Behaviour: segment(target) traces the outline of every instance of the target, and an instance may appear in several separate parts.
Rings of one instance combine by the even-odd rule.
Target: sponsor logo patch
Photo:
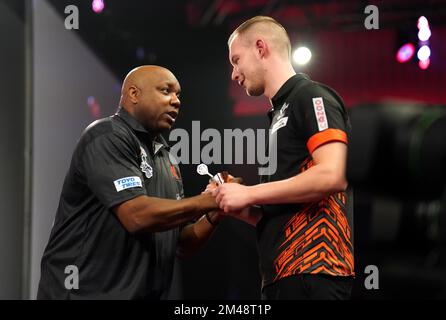
[[[119,179],[114,181],[115,189],[116,187],[117,192],[119,192],[126,189],[137,187],[142,187],[142,183],[140,177],[136,176],[130,176],[132,177],[127,177]]]
[[[314,109],[319,131],[322,131],[328,128],[328,120],[326,116],[324,105],[322,97],[317,97],[312,99]]]

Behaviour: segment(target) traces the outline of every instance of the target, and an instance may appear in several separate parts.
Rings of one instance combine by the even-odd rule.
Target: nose
[[[181,103],[176,93],[172,93],[171,104],[173,106],[177,108],[179,108]]]
[[[231,79],[234,81],[238,81],[239,77],[239,73],[237,71],[235,67],[234,67],[231,75]]]

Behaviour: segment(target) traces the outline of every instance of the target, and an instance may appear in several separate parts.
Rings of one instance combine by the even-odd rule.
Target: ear
[[[260,58],[265,58],[268,53],[268,48],[267,44],[263,39],[259,38],[260,39],[257,39],[255,43],[255,47],[256,51]]]
[[[133,104],[137,104],[139,99],[140,92],[138,88],[135,86],[133,85],[129,87],[128,91],[128,95],[129,99]]]

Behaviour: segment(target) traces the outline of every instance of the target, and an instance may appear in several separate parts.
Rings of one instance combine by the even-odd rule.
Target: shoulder
[[[115,137],[128,138],[132,137],[131,129],[125,128],[125,124],[121,121],[115,116],[111,116],[106,118],[100,119],[93,122],[86,127],[81,136],[81,140],[87,143],[98,138],[104,139],[111,138]]]
[[[338,105],[343,106],[343,101],[339,94],[332,88],[324,84],[314,81],[309,80],[299,89],[294,98],[297,103],[302,104],[314,104],[317,99],[322,98],[324,101],[324,103],[328,103],[334,105]]]
[[[124,127],[126,126],[114,116],[109,117],[97,120],[88,125],[80,137],[77,148],[80,153],[82,153],[91,145],[95,145],[95,147],[107,148],[107,146],[113,147],[113,148],[126,146],[131,147],[135,144],[135,138],[130,129]]]

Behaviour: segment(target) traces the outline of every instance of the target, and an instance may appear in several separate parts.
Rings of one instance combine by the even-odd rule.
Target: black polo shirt
[[[179,228],[163,232],[134,235],[127,232],[111,208],[116,205],[142,195],[180,200],[184,195],[179,168],[170,162],[167,144],[161,136],[154,137],[125,110],[121,107],[115,115],[94,122],[84,131],[74,152],[69,170],[65,179],[52,231],[41,262],[41,276],[37,299],[158,299],[164,297],[170,287],[179,232]],[[73,265],[78,271],[78,289],[73,284]]]
[[[304,273],[317,274],[327,274],[337,276],[354,276],[353,245],[353,201],[351,189],[347,191],[332,195],[318,202],[310,203],[267,205],[263,206],[263,217],[257,225],[258,246],[260,259],[260,265],[264,286],[291,275]],[[308,169],[313,165],[312,152],[320,146],[329,142],[338,141],[348,144],[350,133],[350,123],[342,100],[336,92],[327,86],[310,80],[306,75],[298,74],[286,81],[273,98],[272,103],[273,107],[268,114],[271,121],[269,140],[270,151],[273,145],[277,146],[277,170],[261,177],[261,182],[277,181],[292,177]]]

